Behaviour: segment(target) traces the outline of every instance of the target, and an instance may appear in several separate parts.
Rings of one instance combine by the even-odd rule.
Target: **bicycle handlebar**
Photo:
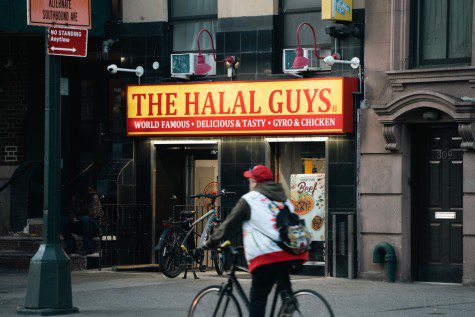
[[[228,195],[233,195],[237,194],[234,192],[230,192],[223,189],[219,194],[215,195],[211,193],[206,194],[202,193],[189,196],[191,198],[202,198],[215,199],[218,197]]]
[[[225,242],[220,245],[217,249],[218,254],[219,253],[223,252],[226,248],[230,247],[232,244],[230,240],[226,240]]]
[[[220,246],[216,248],[216,252],[219,253],[225,253],[223,252],[228,251],[233,255],[234,259],[238,253],[238,247],[237,247],[232,246],[232,244],[230,240],[226,240],[228,241],[223,242]],[[233,261],[234,263],[234,260]]]

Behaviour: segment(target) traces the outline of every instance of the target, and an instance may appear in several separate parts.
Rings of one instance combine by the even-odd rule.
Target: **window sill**
[[[468,81],[470,85],[470,88],[475,88],[475,66],[455,66],[451,67],[423,68],[406,70],[388,71],[386,73],[389,79],[390,84],[394,91],[403,91],[406,85],[426,83],[454,82],[457,81]]]

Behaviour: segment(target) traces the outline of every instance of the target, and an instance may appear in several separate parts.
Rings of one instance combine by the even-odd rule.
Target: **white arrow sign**
[[[74,52],[72,53],[76,52],[76,49],[74,48],[66,48],[54,47],[55,46],[51,47],[51,50],[54,51],[65,51]]]

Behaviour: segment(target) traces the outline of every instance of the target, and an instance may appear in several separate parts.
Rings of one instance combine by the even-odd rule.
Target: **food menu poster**
[[[300,218],[305,220],[306,227],[312,235],[312,241],[325,241],[325,173],[318,173],[316,174],[292,174],[290,180],[290,198],[295,208],[295,212]]]

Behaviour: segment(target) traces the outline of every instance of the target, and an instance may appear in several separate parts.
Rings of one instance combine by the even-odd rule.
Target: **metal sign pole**
[[[18,309],[19,314],[38,314],[45,315],[62,314],[78,312],[78,309],[72,306],[71,274],[70,262],[62,248],[59,236],[60,210],[60,178],[61,170],[60,166],[61,156],[60,78],[61,74],[60,66],[60,57],[47,55],[48,35],[46,31],[45,44],[46,48],[45,55],[45,133],[44,156],[44,187],[43,240],[37,252],[31,260],[29,270],[25,307]]]

